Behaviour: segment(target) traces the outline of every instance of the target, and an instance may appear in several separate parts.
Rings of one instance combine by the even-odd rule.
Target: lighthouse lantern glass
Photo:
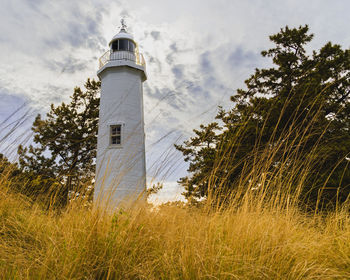
[[[129,50],[130,52],[134,52],[135,48],[135,44],[131,41],[129,40],[128,44],[129,42]]]
[[[126,39],[121,39],[114,41],[111,46],[111,48],[113,52],[118,51],[125,51],[134,52],[135,48],[135,43],[130,40]]]
[[[119,50],[126,51],[128,51],[128,40],[122,39],[120,40],[119,41]]]

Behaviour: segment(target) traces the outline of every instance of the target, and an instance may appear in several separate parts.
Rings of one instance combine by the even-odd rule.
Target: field
[[[25,198],[9,193],[4,182],[1,189],[0,212],[0,274],[2,279],[350,279],[350,221],[348,213],[345,209],[327,214],[303,213],[293,207],[281,207],[252,202],[256,197],[237,207],[231,206],[222,209],[204,206],[198,207],[186,207],[182,205],[166,205],[156,209],[146,205],[111,213],[95,208],[88,208],[73,203],[65,212],[45,211],[38,205],[31,203]]]

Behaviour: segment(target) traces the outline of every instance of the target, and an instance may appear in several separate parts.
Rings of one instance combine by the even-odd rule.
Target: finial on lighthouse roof
[[[125,20],[123,17],[121,20],[121,26],[122,24],[120,32],[126,32],[126,28],[127,28],[125,21]]]
[[[110,45],[115,41],[121,39],[128,39],[134,41],[133,36],[129,33],[126,30],[127,26],[123,17],[121,20],[121,27],[119,33],[116,34],[112,39],[109,44]]]

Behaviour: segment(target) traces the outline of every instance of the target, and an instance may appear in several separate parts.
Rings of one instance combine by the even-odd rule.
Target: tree
[[[0,184],[4,182],[2,181],[7,181],[11,180],[20,174],[20,172],[18,168],[18,165],[15,163],[10,162],[4,155],[0,153]]]
[[[196,136],[176,147],[190,164],[189,169],[190,175],[179,180],[186,189],[185,196],[205,197],[213,188],[222,187],[233,189],[242,177],[243,171],[252,168],[263,152],[274,149],[273,158],[270,163],[268,172],[277,166],[289,156],[289,165],[292,165],[291,155],[296,155],[299,162],[312,162],[313,167],[304,183],[310,188],[304,191],[308,194],[308,199],[314,202],[322,189],[337,189],[338,198],[345,201],[349,194],[350,184],[350,174],[348,157],[350,149],[350,50],[344,50],[338,45],[328,43],[318,51],[313,51],[312,56],[306,53],[305,46],[313,39],[313,34],[308,33],[309,29],[307,25],[291,29],[287,26],[274,35],[270,36],[270,40],[275,44],[274,48],[262,52],[262,56],[272,58],[274,67],[266,69],[258,69],[245,81],[246,89],[238,89],[236,94],[230,98],[233,103],[232,109],[226,111],[221,109],[216,117],[218,121],[194,131]],[[335,196],[332,192],[327,199],[331,201]]]
[[[75,88],[69,104],[63,103],[56,107],[52,104],[50,112],[47,115],[46,119],[42,119],[40,115],[37,116],[33,124],[34,140],[35,145],[31,145],[28,147],[19,146],[18,150],[20,170],[27,175],[28,180],[26,186],[26,192],[36,196],[46,194],[51,194],[51,199],[62,206],[67,204],[69,192],[73,191],[82,192],[82,186],[91,185],[94,176],[97,139],[98,118],[99,110],[99,96],[100,82],[88,79],[85,85],[85,92],[78,87]]]

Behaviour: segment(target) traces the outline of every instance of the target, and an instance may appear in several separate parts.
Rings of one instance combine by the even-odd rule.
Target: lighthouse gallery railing
[[[125,60],[134,62],[135,64],[143,66],[145,68],[146,66],[144,58],[142,54],[137,52],[121,51],[111,52],[109,49],[107,52],[103,54],[99,60],[99,67],[101,68],[110,61],[119,60]]]

